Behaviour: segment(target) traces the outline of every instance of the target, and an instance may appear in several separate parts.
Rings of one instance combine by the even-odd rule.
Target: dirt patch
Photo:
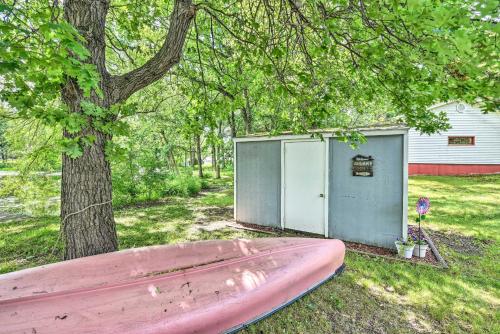
[[[410,259],[404,259],[397,254],[396,250],[389,249],[380,247],[351,242],[344,242],[347,249],[352,251],[375,255],[402,260],[415,263],[426,263],[434,265],[441,265],[431,249],[428,249],[424,258],[414,256]]]
[[[487,242],[482,241],[473,237],[461,235],[461,234],[449,232],[441,232],[437,231],[427,230],[432,237],[437,243],[445,245],[456,252],[461,254],[468,255],[481,255],[483,252]]]
[[[237,222],[238,225],[249,230],[260,231],[267,233],[274,234],[279,237],[294,237],[315,238],[324,238],[324,236],[316,234],[305,232],[278,228],[247,223]]]
[[[203,225],[209,223],[216,221],[227,220],[232,220],[233,213],[233,209],[230,207],[198,207],[194,209],[195,219],[195,224]]]
[[[281,234],[283,231],[281,229],[277,229],[272,227],[270,227],[254,224],[238,222],[238,224],[242,226],[243,227],[253,230],[268,232],[279,234]]]
[[[364,252],[376,255],[390,256],[394,256],[396,252],[390,249],[362,244],[353,242],[349,242],[345,241],[346,248],[352,250]]]
[[[233,213],[233,208],[231,207],[209,207],[205,208],[200,208],[200,212],[201,211],[206,215],[211,216],[224,217],[228,218],[232,217]]]

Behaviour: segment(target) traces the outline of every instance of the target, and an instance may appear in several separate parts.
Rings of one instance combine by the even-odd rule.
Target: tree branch
[[[159,51],[149,60],[144,65],[125,74],[111,77],[111,88],[110,99],[112,105],[126,100],[130,95],[160,79],[176,64],[180,61],[182,50],[184,45],[191,21],[196,16],[196,6],[192,4],[192,0],[175,0],[174,8],[171,17],[169,30],[165,40]]]

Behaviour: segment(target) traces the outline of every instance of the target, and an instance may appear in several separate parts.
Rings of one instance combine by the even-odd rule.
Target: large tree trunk
[[[83,147],[83,154],[76,159],[64,154],[62,160],[61,211],[61,232],[65,247],[64,258],[69,259],[103,253],[117,250],[118,244],[112,206],[112,191],[111,168],[105,154],[105,147],[111,136],[94,128],[93,119],[88,117],[88,124],[77,133],[64,132],[64,137],[69,139],[84,138],[95,138],[94,142]],[[122,75],[111,76],[106,69],[105,23],[110,0],[64,0],[64,19],[75,27],[84,39],[91,56],[85,61],[95,66],[101,78],[99,85],[103,94],[99,95],[94,92],[85,99],[106,110],[114,104],[122,102],[135,92],[158,80],[174,65],[179,61],[191,20],[195,17],[196,9],[189,0],[175,0],[168,33],[160,50],[142,66]],[[68,78],[62,89],[62,99],[71,113],[82,113],[81,103],[85,97],[75,78]],[[114,115],[110,115],[107,121],[112,123]]]
[[[89,124],[78,133],[72,134],[64,131],[64,137],[70,139],[87,136],[94,136],[95,140],[92,145],[84,147],[82,156],[74,159],[63,153],[62,162],[61,207],[61,231],[65,246],[64,259],[70,259],[118,250],[118,244],[112,205],[112,193],[111,168],[105,154],[105,145],[112,137],[94,129],[89,118]],[[101,76],[100,87],[104,93],[102,98],[93,93],[88,100],[101,107],[106,108],[110,106],[107,90],[110,85],[110,76],[106,70],[105,63],[105,42],[104,37],[105,21],[110,1],[74,0],[68,0],[64,2],[64,18],[76,28],[85,39],[87,48],[90,52],[91,56],[88,61],[94,65]],[[84,98],[83,93],[74,79],[68,79],[62,90],[62,98],[71,113],[82,113],[81,103]]]
[[[112,189],[110,164],[105,157],[105,144],[108,139],[103,133],[94,132],[97,139],[93,146],[86,148],[82,156],[75,160],[63,154],[62,169],[61,200],[62,233],[65,246],[64,259],[70,259],[118,250],[118,245],[112,206]]]

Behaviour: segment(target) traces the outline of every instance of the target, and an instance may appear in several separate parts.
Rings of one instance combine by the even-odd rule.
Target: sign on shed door
[[[297,142],[284,142],[284,225],[285,228],[319,234],[324,234],[324,229],[325,187],[325,142],[319,141],[301,141]]]

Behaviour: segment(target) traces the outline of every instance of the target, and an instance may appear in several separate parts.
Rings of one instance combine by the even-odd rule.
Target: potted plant
[[[413,255],[421,258],[425,258],[426,252],[428,248],[428,245],[425,239],[421,239],[419,240],[415,240],[415,246],[413,250]]]
[[[418,225],[418,237],[415,241],[416,246],[413,251],[413,255],[417,256],[424,259],[428,246],[426,240],[422,238],[421,233],[421,221],[425,219],[428,212],[430,208],[430,200],[426,197],[420,197],[416,204],[416,210],[418,214],[418,218],[416,218]]]
[[[403,257],[408,259],[412,258],[413,252],[415,245],[414,241],[410,238],[406,238],[408,239],[397,240],[395,243],[399,255]]]

